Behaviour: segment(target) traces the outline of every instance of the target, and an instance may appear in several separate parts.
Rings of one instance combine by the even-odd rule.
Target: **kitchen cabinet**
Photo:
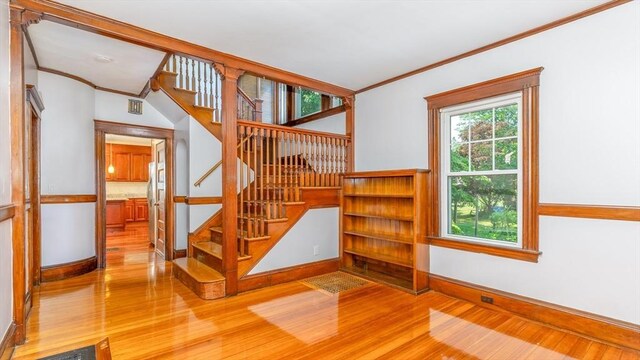
[[[106,211],[106,228],[125,228],[125,200],[107,200]]]
[[[149,212],[148,207],[147,198],[142,198],[144,199],[134,199],[135,213],[135,221],[147,221],[149,216],[148,215]]]
[[[125,201],[124,212],[125,222],[130,222],[135,221],[135,212],[134,214],[135,208],[134,202],[131,198]]]
[[[113,173],[106,172],[106,181],[123,182],[146,182],[149,180],[148,165],[151,161],[151,146],[145,146],[126,145],[116,144],[106,144],[105,158],[106,168],[108,169],[109,165],[113,165],[114,169]]]

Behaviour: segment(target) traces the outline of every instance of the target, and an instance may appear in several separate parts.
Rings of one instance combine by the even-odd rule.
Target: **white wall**
[[[23,52],[24,60],[24,78],[25,84],[34,85],[37,87],[38,83],[38,72],[36,63],[32,53],[29,47],[25,36]]]
[[[193,118],[189,123],[189,192],[188,196],[195,197],[200,197],[221,196],[222,177],[221,176],[222,171],[221,166],[216,170],[197,188],[193,185],[202,175],[221,159],[221,142]],[[189,207],[189,231],[193,232],[205,221],[221,208],[221,205],[193,205]]]
[[[425,96],[544,65],[540,89],[540,202],[640,206],[640,24],[640,2],[635,1],[542,33],[358,95],[356,103],[356,167],[358,171],[378,169],[427,167],[427,117]],[[458,279],[635,323],[640,323],[640,223],[632,222],[540,217],[540,249],[543,253],[538,264],[449,249],[432,247],[431,272]]]
[[[306,123],[295,127],[296,128],[319,131],[345,135],[346,131],[346,117],[344,112],[339,114],[334,115],[321,119]]]
[[[143,111],[142,115],[132,114],[128,113],[128,100],[132,98],[110,92],[100,91],[95,91],[95,119],[107,121],[139,125],[173,129],[174,127],[173,123],[152,106],[145,100],[143,100]]]
[[[338,228],[339,208],[327,208],[325,209],[315,209],[308,211],[252,270],[248,274],[253,274],[287,267],[339,257],[339,235]],[[318,254],[314,256],[314,249],[317,245]]]
[[[156,127],[173,128],[173,124],[146,102],[143,105],[143,115],[128,114],[127,96],[98,91],[82,83],[65,77],[43,72],[38,72],[38,84],[45,106],[42,116],[42,176],[42,195],[57,194],[95,194],[95,180],[94,119]],[[42,265],[47,266],[79,260],[95,255],[95,204],[66,204],[62,205],[46,204],[42,206]]]
[[[187,196],[189,193],[189,149],[190,145],[189,126],[191,120],[190,116],[186,116],[182,119],[175,123],[174,136],[176,144],[175,151],[175,192],[176,196]],[[185,204],[175,204],[175,249],[186,249],[188,244],[189,222],[189,206]]]
[[[10,58],[9,54],[10,34],[8,0],[0,0],[0,206],[11,203],[11,178],[10,174],[11,168],[10,162],[11,142],[10,132],[9,85]],[[12,281],[12,244],[11,221],[0,222],[0,339],[3,339],[12,321],[13,298]]]

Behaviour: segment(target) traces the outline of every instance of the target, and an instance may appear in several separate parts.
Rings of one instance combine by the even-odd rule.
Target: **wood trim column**
[[[13,316],[16,327],[15,336],[15,343],[19,345],[24,343],[26,335],[25,328],[25,256],[24,251],[25,231],[25,205],[26,199],[24,190],[25,182],[24,130],[25,102],[24,68],[23,53],[24,48],[23,39],[23,11],[11,8],[10,13],[10,104],[11,130],[11,172],[12,202],[15,207],[15,212],[12,221],[13,295]]]
[[[222,227],[223,231],[222,248],[222,272],[226,279],[225,284],[225,292],[227,296],[237,294],[238,290],[237,239],[237,152],[237,110],[237,80],[245,71],[229,67],[223,67],[220,72],[223,78],[222,93],[223,108],[222,133],[222,196],[223,203],[222,210]]]
[[[347,149],[347,168],[346,172],[351,172],[355,171],[355,97],[354,95],[343,98],[343,102],[346,109],[345,116],[345,134],[349,139],[349,143]]]

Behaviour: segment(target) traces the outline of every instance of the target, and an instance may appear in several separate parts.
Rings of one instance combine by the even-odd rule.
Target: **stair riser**
[[[215,270],[222,273],[222,260],[196,247],[193,247],[193,257],[197,260],[201,262]]]

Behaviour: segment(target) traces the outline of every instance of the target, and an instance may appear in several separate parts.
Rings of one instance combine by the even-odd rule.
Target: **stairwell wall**
[[[423,97],[479,82],[542,66],[540,93],[540,202],[578,204],[640,206],[640,58],[640,2],[634,1],[538,34],[357,95],[356,104],[356,167],[357,171],[403,168],[427,168],[427,105]],[[431,272],[440,275],[629,322],[640,323],[640,222],[549,217],[540,217],[540,258],[538,264],[439,247],[431,247]]]

